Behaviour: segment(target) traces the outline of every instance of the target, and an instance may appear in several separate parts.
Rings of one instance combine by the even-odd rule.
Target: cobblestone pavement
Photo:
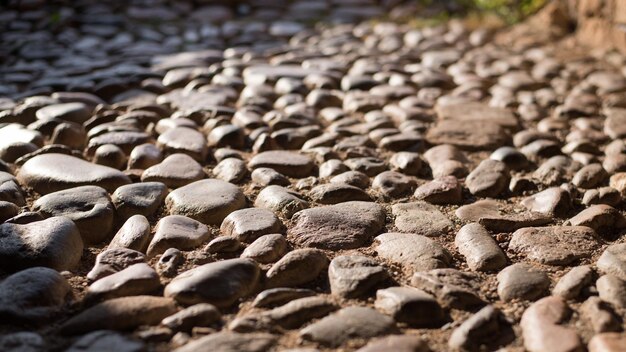
[[[1,7],[0,90],[0,350],[5,351],[406,351],[625,351],[626,273],[626,207],[626,57],[587,50],[566,37],[553,37],[531,22],[506,31],[471,27],[458,19],[426,28],[394,20],[416,12],[428,17],[414,2],[355,0],[209,2],[205,1],[28,1],[9,1]]]

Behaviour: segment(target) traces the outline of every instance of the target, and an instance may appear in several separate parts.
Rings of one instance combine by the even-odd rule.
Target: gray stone
[[[169,248],[176,248],[182,250],[191,250],[196,248],[208,239],[211,235],[207,226],[196,220],[180,215],[170,215],[160,219],[156,226],[154,236],[149,245],[146,253],[150,258],[162,253]]]
[[[147,296],[132,296],[108,300],[86,309],[64,322],[59,329],[60,333],[66,335],[75,335],[97,330],[131,330],[142,325],[156,325],[164,318],[174,313],[177,309],[174,301],[170,298]]]
[[[196,267],[177,276],[165,287],[164,293],[165,297],[171,297],[181,304],[190,305],[201,303],[210,303],[219,308],[226,308],[234,304],[237,300],[250,294],[256,287],[259,280],[260,270],[257,264],[249,259],[229,259]]]
[[[123,219],[127,219],[134,215],[142,215],[146,217],[152,216],[162,204],[168,192],[166,187],[163,183],[157,182],[142,182],[121,186],[112,194],[111,198],[116,210],[116,214]]]
[[[155,291],[160,285],[159,277],[155,270],[145,263],[138,263],[105,277],[93,283],[87,290],[85,299],[91,301],[104,300],[121,297],[149,294]]]
[[[533,261],[544,264],[553,265],[566,265],[580,259],[590,257],[600,244],[595,233],[591,228],[583,226],[553,226],[551,227],[529,227],[520,229],[514,232],[509,245],[509,249],[523,255]]]
[[[306,327],[300,331],[300,336],[306,340],[313,341],[329,347],[337,347],[354,338],[358,338],[365,339],[385,334],[393,331],[395,327],[392,319],[382,314],[371,308],[359,307],[347,307],[312,324]]]
[[[188,155],[177,153],[169,156],[159,163],[148,168],[141,174],[141,182],[160,182],[171,188],[175,188],[184,186],[204,178],[205,174],[200,164]]]
[[[497,277],[498,283],[497,293],[503,301],[510,301],[514,299],[530,300],[534,300],[545,295],[550,285],[550,278],[543,272],[538,270],[527,264],[519,263],[507,267],[498,273]]]
[[[165,318],[161,321],[161,325],[169,328],[175,331],[191,331],[193,327],[199,326],[204,327],[210,326],[220,322],[221,318],[221,314],[215,306],[207,303],[198,303],[200,304],[193,305]]]
[[[63,217],[53,217],[48,219],[23,225],[8,223],[0,224],[0,267],[9,272],[35,266],[44,266],[59,270],[70,270],[75,268],[78,264],[82,255],[83,247],[83,242],[77,227],[70,219]]]
[[[210,179],[195,182],[171,192],[167,197],[165,203],[169,208],[171,214],[178,215],[184,215],[208,225],[219,225],[228,215],[234,211],[245,207],[246,201],[244,194],[238,187],[232,184],[221,180]]]
[[[276,342],[277,338],[273,335],[265,333],[257,333],[243,334],[226,331],[211,334],[192,341],[181,347],[173,351],[178,352],[214,351],[227,352],[264,352],[269,350]]]
[[[305,284],[316,279],[320,274],[328,265],[329,260],[322,250],[307,248],[305,249],[297,249],[288,253],[271,267],[267,272],[266,277],[266,285],[269,287],[290,287]]]
[[[394,224],[400,232],[413,233],[431,237],[438,237],[447,234],[453,227],[452,223],[437,207],[425,202],[421,201],[419,202],[395,204],[392,208],[392,214],[395,218]]]
[[[315,165],[309,157],[294,152],[286,151],[266,151],[254,156],[250,161],[248,165],[249,169],[255,169],[260,167],[264,167],[273,169],[280,173],[290,177],[300,178],[310,176],[312,173]]]
[[[145,253],[149,245],[151,232],[149,223],[145,216],[141,215],[132,216],[123,224],[109,244],[108,249],[119,248],[126,248]]]
[[[300,211],[309,207],[309,203],[306,201],[296,192],[280,186],[272,185],[266,187],[258,194],[254,204],[255,207],[268,209],[286,218],[291,218],[295,213]]]
[[[283,223],[276,217],[272,211],[266,209],[252,208],[247,208],[234,211],[227,216],[222,222],[220,227],[220,231],[223,235],[236,237],[239,241],[249,243],[264,235],[283,232]]]
[[[104,352],[113,350],[119,352],[141,352],[145,350],[145,345],[141,342],[112,331],[100,330],[85,335],[73,343],[65,352],[80,352],[85,351]]]
[[[109,192],[113,192],[117,188],[131,182],[129,178],[118,170],[104,166],[93,164],[73,156],[51,153],[36,156],[28,160],[20,169],[17,176],[18,180],[23,184],[34,189],[37,193],[44,194],[75,187],[86,185],[100,186]]]
[[[114,218],[114,208],[108,195],[106,190],[97,186],[83,186],[50,193],[38,199],[33,205],[33,210],[38,212],[47,217],[52,217],[63,216],[69,218],[75,223],[79,230],[84,243],[89,244],[93,244],[101,242],[110,238],[110,233],[112,229]]]
[[[145,255],[142,253],[131,249],[123,248],[115,248],[113,249],[108,249],[103,251],[97,255],[95,264],[91,271],[87,274],[87,278],[92,281],[95,281],[102,278],[120,271],[132,265],[145,262]]]
[[[404,323],[413,328],[438,327],[445,321],[445,313],[434,297],[419,289],[408,287],[391,287],[386,289],[378,290],[376,296],[375,307],[379,310],[393,317],[396,322]]]
[[[282,257],[287,251],[289,245],[283,234],[267,234],[259,237],[244,250],[241,256],[243,258],[250,258],[262,264],[271,263],[276,261]]]
[[[374,238],[378,245],[375,249],[379,256],[384,259],[404,267],[410,271],[424,271],[432,269],[448,267],[452,260],[450,253],[438,243],[431,239],[422,235],[402,233],[385,233]]]
[[[464,256],[468,266],[471,270],[482,271],[492,271],[502,269],[506,264],[507,259],[502,250],[484,227],[477,223],[471,223],[462,227],[457,234],[455,238],[455,244],[460,254]]]
[[[72,290],[69,283],[55,270],[43,267],[34,267],[20,271],[5,278],[0,284],[0,319],[6,322],[13,321],[41,324],[59,313],[72,295]]]
[[[328,274],[330,285],[331,293],[345,298],[354,298],[366,295],[376,287],[389,278],[389,275],[383,266],[373,259],[365,256],[357,255],[343,255],[334,258],[329,265]]]
[[[293,238],[296,244],[303,246],[334,250],[341,249],[350,249],[362,246],[381,230],[385,222],[385,214],[381,206],[368,202],[346,202],[338,204],[302,210],[293,216],[294,225],[287,233]]]
[[[626,244],[612,244],[606,248],[602,254],[598,259],[596,264],[599,271],[606,274],[610,274],[618,277],[623,280],[626,280]]]

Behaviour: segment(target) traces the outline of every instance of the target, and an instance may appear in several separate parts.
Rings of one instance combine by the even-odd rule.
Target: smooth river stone
[[[270,168],[284,175],[297,178],[309,176],[312,174],[315,165],[309,157],[294,152],[286,151],[266,151],[254,156],[250,161],[248,165],[249,169],[254,169],[262,167]]]
[[[165,201],[170,210],[170,213],[174,215],[184,215],[208,225],[220,225],[224,219],[232,212],[246,206],[246,199],[243,193],[237,186],[225,181],[214,179],[204,179],[187,185],[173,191],[167,196]]]
[[[379,245],[375,248],[379,257],[405,267],[410,271],[425,271],[433,269],[448,267],[452,260],[450,253],[437,242],[425,236],[416,234],[402,233],[385,233],[376,237],[375,240]]]
[[[258,283],[260,275],[260,268],[252,259],[229,259],[202,265],[182,273],[176,277],[165,287],[164,295],[175,299],[179,304],[190,305],[201,303],[210,303],[219,308],[226,308],[232,305],[239,299],[248,295],[254,290]]]
[[[75,187],[86,185],[95,185],[103,188],[110,192],[123,185],[131,183],[131,181],[125,174],[118,170],[104,166],[90,163],[84,160],[68,155],[51,153],[36,156],[27,161],[21,168],[17,176],[18,180],[23,184],[34,189],[37,193],[44,194]]]
[[[79,263],[83,249],[83,242],[78,229],[72,221],[65,217],[53,217],[48,219],[23,225],[5,223],[0,225],[0,267],[7,271],[14,271],[24,268],[36,266],[46,266],[60,271],[73,269]]]

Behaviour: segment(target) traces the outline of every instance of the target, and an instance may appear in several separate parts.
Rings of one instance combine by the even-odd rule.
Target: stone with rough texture
[[[590,257],[593,253],[600,245],[594,230],[588,227],[582,226],[554,226],[550,227],[528,227],[517,230],[513,234],[509,245],[509,249],[525,256],[529,259],[539,263],[551,265],[566,265],[580,259]]]
[[[437,207],[425,202],[415,202],[413,203],[405,203],[397,204],[392,207],[392,214],[395,218],[394,223],[399,232],[414,233],[430,237],[438,237],[447,234],[453,227],[452,223]]]
[[[359,352],[383,352],[387,351],[404,352],[430,352],[431,350],[425,340],[419,337],[410,335],[390,335],[392,336],[385,337],[371,341],[365,346],[356,351]]]
[[[355,255],[344,255],[333,258],[329,266],[328,275],[331,293],[346,298],[353,298],[365,295],[374,288],[389,278],[387,271],[378,262],[371,258],[365,256]]]
[[[476,196],[483,197],[496,197],[502,194],[507,188],[510,179],[507,167],[504,163],[496,160],[486,159],[481,162],[466,178],[465,183],[471,193]]]
[[[362,246],[381,230],[385,222],[385,214],[381,206],[368,202],[346,202],[338,204],[302,210],[294,215],[292,219],[294,226],[288,231],[288,235],[293,238],[296,244],[303,246],[334,250],[341,249],[350,249]]]
[[[415,234],[399,233],[385,233],[376,237],[375,240],[379,245],[375,248],[380,257],[407,268],[409,271],[424,271],[432,269],[449,267],[452,259],[450,253],[438,243],[427,237]]]

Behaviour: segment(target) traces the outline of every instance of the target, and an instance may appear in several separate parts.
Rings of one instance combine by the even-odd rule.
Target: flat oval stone
[[[524,341],[524,346],[527,350],[540,352],[557,351],[563,352],[568,351],[581,351],[584,349],[582,343],[575,330],[564,326],[558,325],[563,321],[571,314],[571,310],[562,298],[554,296],[550,296],[542,299],[534,303],[524,312],[520,323],[522,330],[522,334]]]
[[[582,258],[592,257],[593,252],[601,245],[594,230],[588,227],[582,226],[553,226],[551,227],[529,227],[520,229],[514,232],[509,245],[509,249],[525,256],[529,259],[542,264],[555,265],[566,265]]]
[[[175,331],[191,331],[193,327],[198,326],[204,327],[212,325],[219,322],[221,319],[221,314],[215,306],[207,303],[200,303],[184,309],[174,314],[163,319],[161,325],[165,326]]]
[[[86,276],[88,280],[95,281],[123,270],[128,267],[135,264],[142,263],[145,261],[145,255],[141,252],[126,248],[114,248],[110,249],[107,249],[99,253],[96,257],[95,264],[91,271],[88,272]]]
[[[34,189],[37,193],[46,194],[57,191],[84,185],[90,185],[99,186],[110,192],[123,185],[131,183],[130,179],[125,174],[118,170],[104,166],[90,163],[81,159],[72,156],[61,154],[51,153],[36,156],[28,160],[20,169],[17,176],[18,180],[23,184]]]
[[[95,282],[87,289],[85,300],[103,300],[121,297],[149,294],[156,290],[160,285],[159,277],[155,270],[146,263],[139,263],[130,266],[120,271],[110,275]]]
[[[450,253],[438,243],[431,239],[421,235],[405,233],[385,233],[374,238],[378,245],[375,249],[380,257],[407,268],[411,271],[425,271],[438,268],[445,268],[449,266],[452,260]]]
[[[264,352],[269,350],[275,344],[277,339],[274,335],[266,333],[250,333],[244,334],[227,331],[223,331],[208,335],[192,341],[181,347],[173,351],[178,352],[192,352],[208,350],[212,350],[228,352],[244,351],[251,352]]]
[[[204,242],[210,238],[210,232],[206,225],[200,222],[185,216],[177,215],[170,215],[160,219],[156,226],[154,236],[151,241],[146,252],[149,257],[153,257],[164,252],[169,248],[174,248],[182,250],[190,250],[199,246]]]
[[[174,313],[177,309],[174,301],[170,298],[147,296],[133,296],[127,297],[117,298],[105,301],[87,309],[74,316],[62,324],[60,328],[60,333],[66,335],[73,335],[98,330],[131,330],[142,325],[156,325],[164,318]]]
[[[156,143],[163,149],[166,154],[179,153],[183,153],[188,155],[198,161],[202,161],[205,159],[208,150],[206,145],[205,138],[203,134],[193,129],[185,127],[177,127],[168,130],[160,135]]]
[[[254,203],[255,207],[264,208],[268,209],[287,218],[291,218],[296,213],[309,207],[309,203],[303,199],[297,192],[288,189],[281,186],[271,185],[264,188],[258,195]]]
[[[300,331],[300,336],[306,340],[317,342],[323,345],[331,347],[336,347],[342,345],[350,339],[355,338],[365,339],[385,334],[391,332],[395,327],[393,319],[371,308],[354,306],[344,308],[335,313],[324,318],[306,327]]]
[[[142,173],[141,178],[142,182],[148,182],[152,181],[156,182],[160,182],[171,188],[181,187],[204,178],[205,174],[200,164],[188,155],[177,153],[169,156],[160,163],[148,168]]]
[[[33,267],[13,274],[5,278],[0,283],[0,317],[3,321],[42,322],[52,317],[60,311],[64,304],[66,304],[72,290],[69,284],[64,277],[55,270],[44,267]]]
[[[267,234],[259,237],[244,250],[241,256],[243,258],[250,258],[262,264],[271,263],[281,258],[287,251],[289,245],[283,234]]]
[[[140,182],[122,186],[117,189],[112,195],[111,198],[116,210],[116,214],[123,219],[127,219],[135,215],[141,215],[147,217],[153,215],[163,203],[165,198],[168,193],[167,187],[161,182]]]
[[[545,273],[536,269],[529,264],[517,263],[507,267],[498,273],[497,277],[498,283],[497,293],[503,301],[510,301],[514,299],[534,300],[545,295],[550,285],[550,279]]]
[[[382,229],[385,223],[385,214],[383,208],[375,203],[365,202],[346,202],[338,204],[302,210],[294,215],[293,220],[295,225],[287,232],[298,245],[332,250],[357,248],[361,246]]]
[[[84,243],[89,244],[98,243],[108,239],[113,225],[114,215],[114,209],[106,190],[97,186],[83,186],[50,193],[38,199],[33,205],[33,209],[47,217],[58,216],[63,216],[69,218],[75,223],[79,230]]]
[[[312,160],[308,157],[295,152],[285,151],[266,151],[254,156],[250,161],[248,165],[250,169],[265,167],[273,169],[280,173],[290,177],[299,178],[310,176],[313,172],[314,164]]]
[[[174,278],[165,288],[164,295],[173,298],[181,304],[190,305],[204,302],[212,304],[219,308],[227,308],[241,298],[246,296],[254,290],[260,277],[260,270],[257,264],[249,259],[230,259],[203,265],[187,271]]]
[[[208,225],[219,225],[231,212],[246,207],[246,199],[242,191],[236,186],[232,184],[221,180],[213,179],[209,179],[194,182],[171,192],[167,197],[165,202],[169,209],[171,214],[178,215],[184,215]]]
[[[452,223],[437,207],[422,201],[417,202],[396,204],[392,206],[392,214],[395,218],[394,223],[399,232],[414,233],[431,237],[436,237],[444,235],[450,231],[453,227]]]
[[[267,271],[266,278],[266,283],[268,287],[287,287],[298,286],[307,283],[316,279],[319,275],[327,266],[329,260],[322,250],[306,248],[304,249],[297,249],[288,253],[277,262]]]
[[[78,352],[95,351],[114,350],[117,352],[140,352],[145,350],[145,344],[132,338],[127,337],[122,334],[107,330],[99,330],[85,335],[80,338],[71,345],[65,352]]]
[[[220,227],[220,231],[223,235],[236,237],[239,241],[249,243],[266,234],[279,233],[283,231],[283,224],[270,210],[257,208],[248,208],[234,211],[225,218]]]
[[[0,224],[0,265],[4,270],[11,271],[34,266],[46,266],[60,271],[74,269],[79,262],[83,252],[83,242],[78,229],[72,221],[65,217],[53,217],[48,219],[23,225],[8,223]]]
[[[80,124],[82,124],[90,118],[91,114],[91,110],[85,104],[78,102],[74,102],[70,103],[48,105],[36,111],[36,117],[41,120],[59,119],[74,122]]]

